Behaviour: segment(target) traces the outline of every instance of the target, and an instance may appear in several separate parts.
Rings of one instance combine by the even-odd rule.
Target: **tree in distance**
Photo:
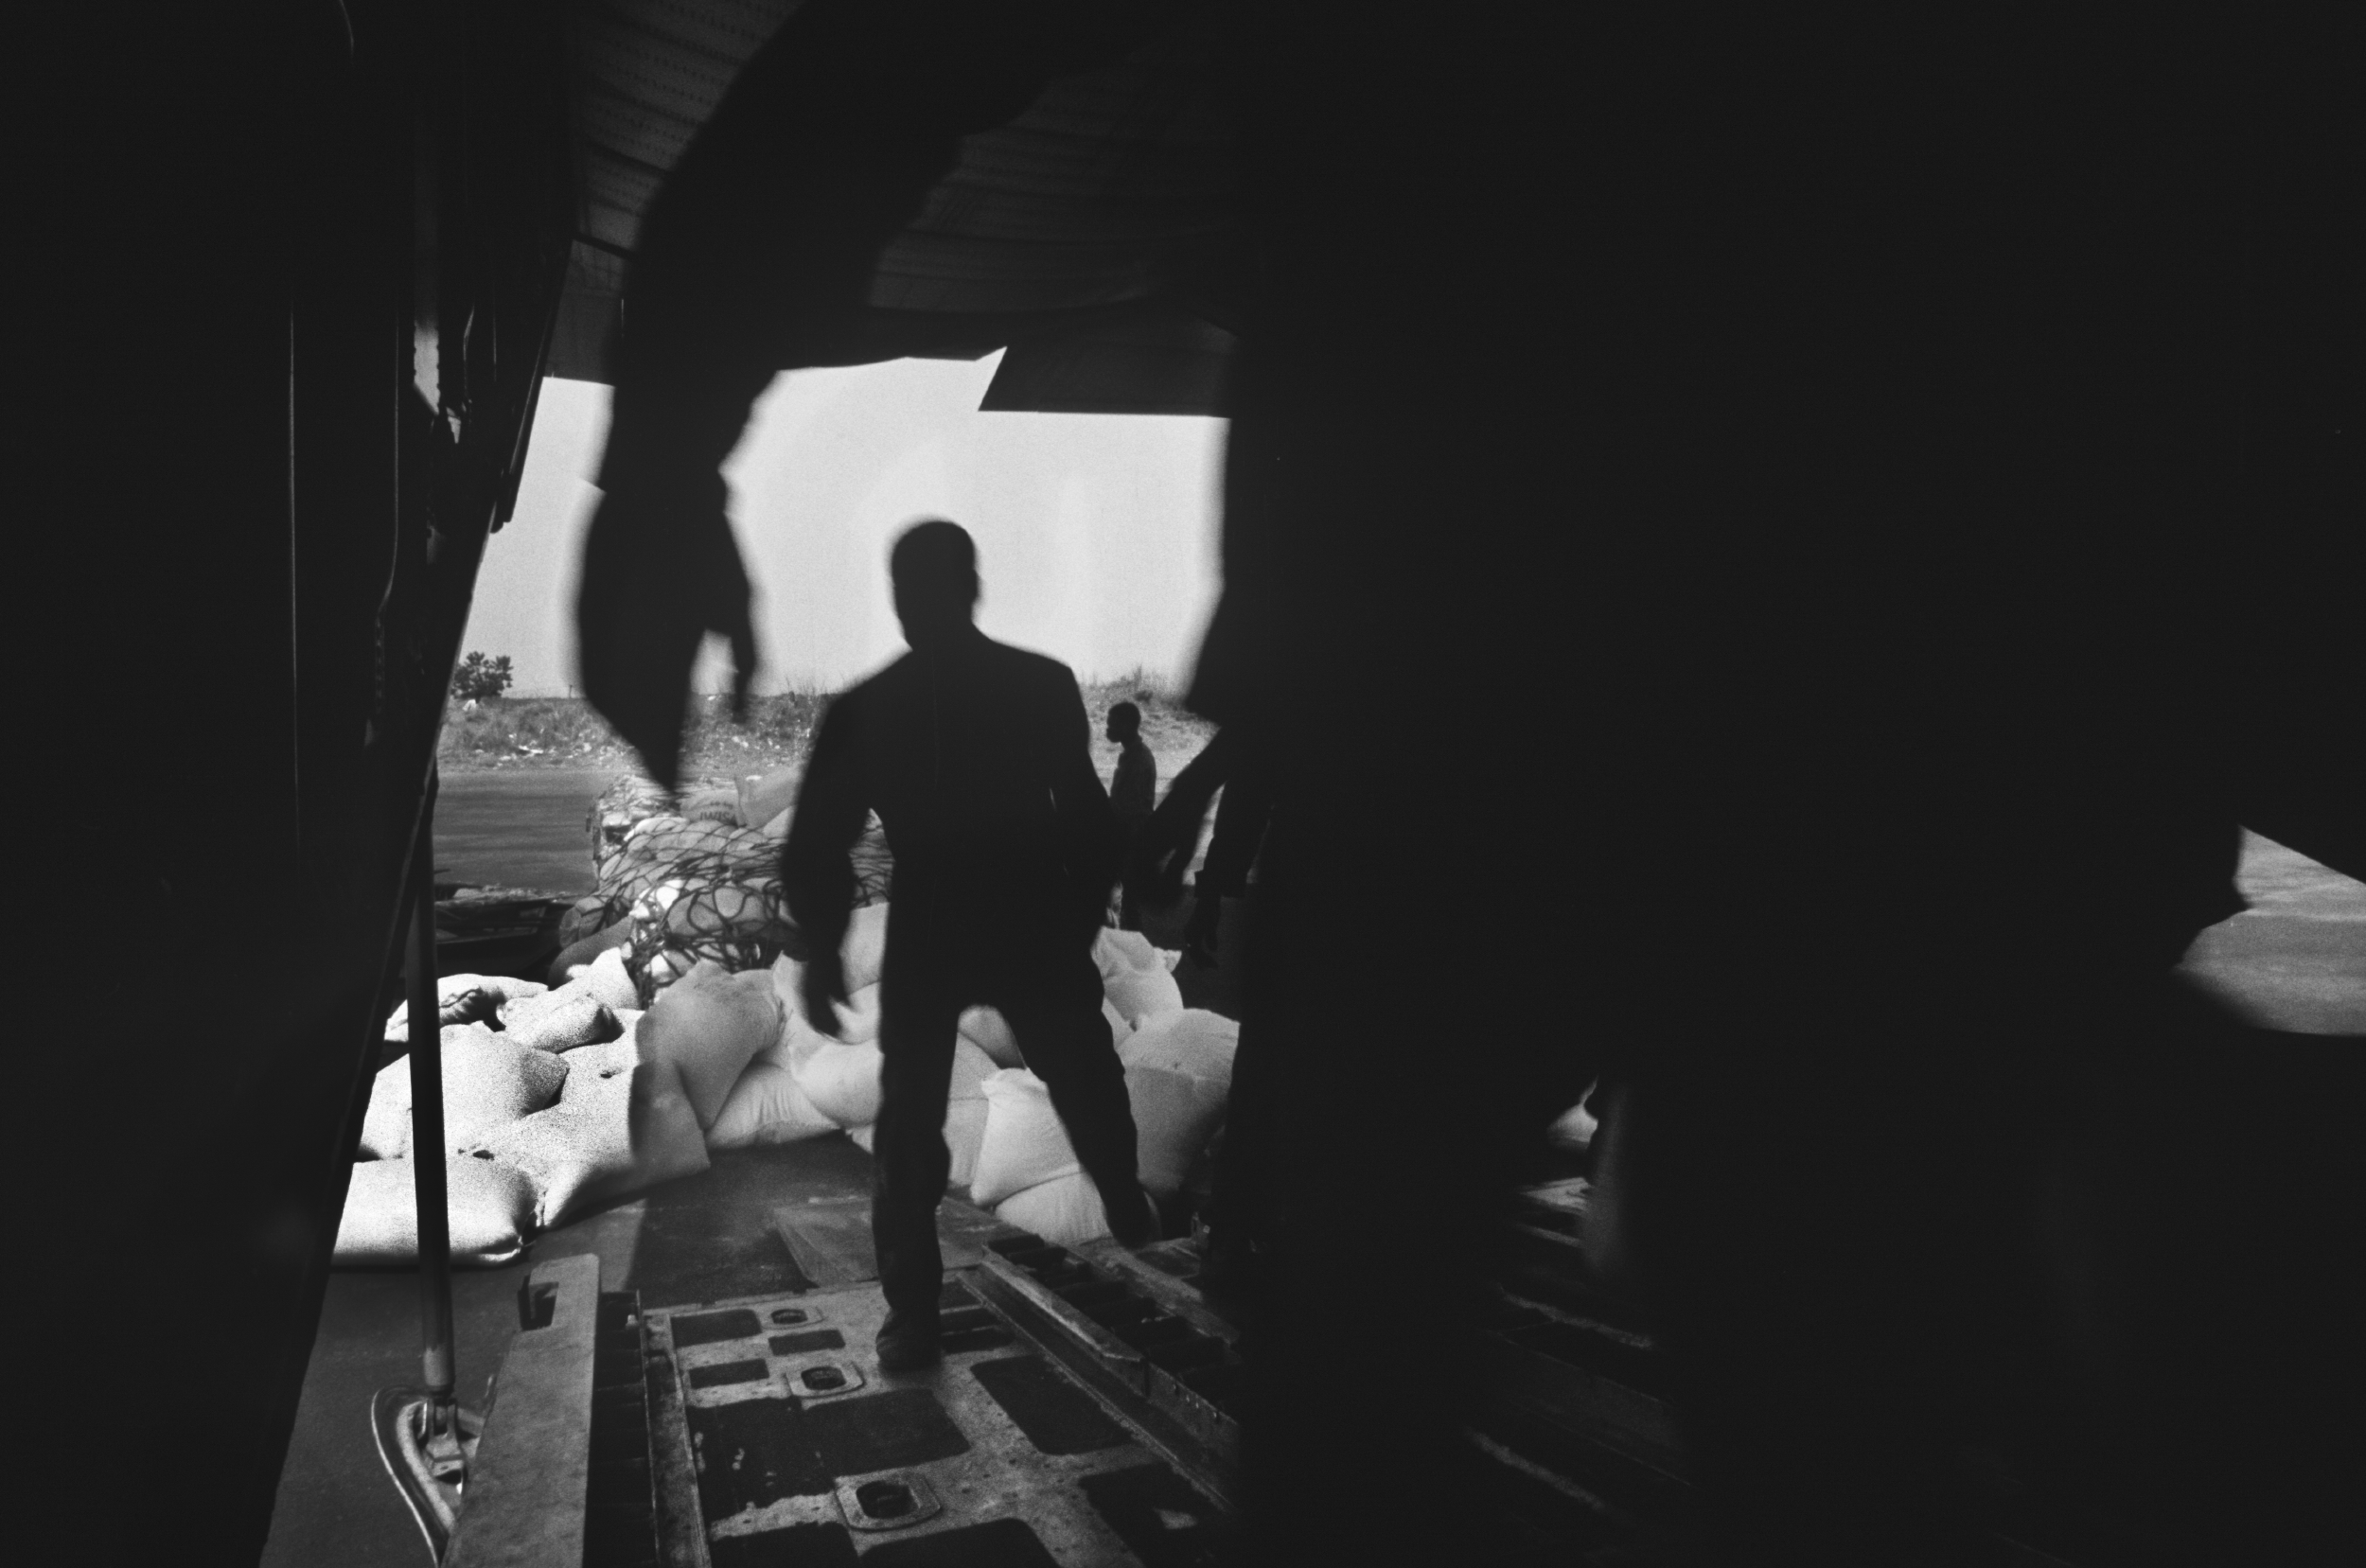
[[[454,672],[450,690],[454,699],[484,701],[497,697],[514,682],[510,658],[504,655],[489,660],[482,652],[469,651]]]

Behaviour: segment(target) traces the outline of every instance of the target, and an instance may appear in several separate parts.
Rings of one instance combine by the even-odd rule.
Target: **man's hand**
[[[1154,821],[1139,837],[1129,858],[1125,873],[1126,887],[1139,907],[1155,911],[1169,910],[1180,901],[1189,863],[1196,847],[1197,820],[1188,822],[1192,837],[1175,843],[1175,834],[1159,832],[1162,825]]]
[[[692,670],[704,637],[712,630],[730,639],[734,665],[733,714],[743,722],[757,664],[750,583],[723,510],[720,480],[712,477],[676,486],[647,486],[605,497],[592,523],[585,549],[576,617],[585,696],[639,754],[653,780],[668,791],[678,786],[680,739]]]
[[[819,1032],[832,1039],[840,1039],[841,1023],[837,1011],[837,1004],[849,1001],[841,960],[836,953],[817,956],[803,966],[801,978],[801,995],[807,1022]]]
[[[1201,967],[1215,967],[1219,962],[1217,946],[1222,909],[1222,897],[1211,890],[1200,890],[1195,895],[1193,907],[1185,930],[1185,951]]]

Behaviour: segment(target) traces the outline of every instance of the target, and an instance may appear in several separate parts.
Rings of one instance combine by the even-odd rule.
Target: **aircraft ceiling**
[[[1233,233],[1227,129],[1199,88],[1193,30],[1184,26],[1117,64],[1058,79],[1011,123],[963,139],[956,168],[931,191],[919,216],[881,253],[870,283],[869,305],[899,313],[995,316],[1140,305],[1142,310],[1121,325],[1024,337],[1010,349],[981,407],[1062,412],[1208,414],[1219,412],[1221,369],[1233,339],[1186,290],[1188,277],[1223,254]],[[643,219],[658,187],[749,60],[799,8],[800,0],[580,0],[570,17],[571,84],[580,220],[551,373],[605,381],[604,353]]]

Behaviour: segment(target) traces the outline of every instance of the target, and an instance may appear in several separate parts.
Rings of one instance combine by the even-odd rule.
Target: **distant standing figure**
[[[911,651],[834,700],[818,732],[783,853],[783,883],[792,917],[813,949],[803,972],[802,999],[813,1026],[834,1036],[846,990],[839,952],[856,890],[850,853],[875,809],[894,861],[894,886],[881,983],[882,1105],[875,1124],[873,1226],[878,1273],[889,1311],[876,1343],[882,1371],[909,1371],[938,1360],[942,1262],[934,1217],[950,1172],[943,1131],[959,1014],[970,1005],[993,1005],[1007,1018],[1029,1067],[1043,1080],[1078,1158],[1103,1198],[1113,1236],[1129,1246],[1158,1239],[1156,1210],[1137,1181],[1137,1135],[1092,952],[1122,851],[1105,793],[1091,761],[1089,723],[1074,676],[1056,661],[990,641],[972,624],[979,585],[970,536],[941,519],[915,524],[897,540],[890,560],[895,608]]]
[[[1129,852],[1151,819],[1156,806],[1157,762],[1140,736],[1141,714],[1136,703],[1121,701],[1110,708],[1104,735],[1121,749],[1110,788],[1111,805]],[[1131,877],[1122,886],[1119,927],[1128,930],[1139,930],[1139,899]]]

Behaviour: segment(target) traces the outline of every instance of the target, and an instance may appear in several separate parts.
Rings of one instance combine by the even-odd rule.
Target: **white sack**
[[[981,1096],[972,1099],[949,1101],[944,1132],[951,1161],[948,1175],[948,1189],[967,1192],[974,1181],[977,1163],[990,1113],[988,1101]]]
[[[735,787],[709,787],[688,792],[683,798],[680,815],[688,822],[718,822],[736,827],[741,825],[739,810],[739,790]]]
[[[604,950],[570,982],[580,985],[612,1012],[620,1015],[627,1011],[641,1011],[641,1005],[636,984],[627,966],[625,949],[620,945]]]
[[[799,961],[784,953],[777,957],[770,967],[775,992],[785,1007],[793,1013],[801,1013],[802,1005],[800,995],[803,966]]]
[[[982,1101],[984,1095],[983,1084],[998,1070],[988,1054],[970,1041],[957,1039],[947,1092],[948,1104],[971,1100]]]
[[[362,1160],[390,1160],[401,1158],[408,1152],[411,1104],[410,1064],[407,1054],[380,1068],[376,1075],[364,1118],[357,1158]]]
[[[676,1069],[701,1128],[711,1124],[751,1059],[778,1041],[784,1021],[768,970],[733,976],[714,960],[703,960],[658,997],[635,1030],[638,1059],[644,1063],[663,1063]]]
[[[1222,1085],[1155,1066],[1132,1066],[1126,1072],[1126,1087],[1137,1130],[1138,1173],[1141,1186],[1162,1198],[1181,1191],[1199,1155],[1205,1151],[1226,1111],[1226,1094]]]
[[[1577,1149],[1587,1148],[1598,1131],[1598,1119],[1586,1109],[1584,1102],[1580,1101],[1554,1120],[1548,1131],[1548,1138],[1557,1144]]]
[[[499,1264],[514,1259],[521,1252],[537,1208],[534,1185],[525,1173],[493,1160],[456,1155],[446,1160],[447,1207],[451,1260],[457,1264]],[[355,1165],[334,1246],[333,1260],[339,1263],[397,1263],[415,1260],[418,1251],[415,1174],[409,1159],[383,1159]]]
[[[883,902],[856,908],[839,949],[844,981],[850,993],[877,983],[881,978],[888,929],[890,905]]]
[[[998,1010],[986,1006],[972,1007],[962,1014],[957,1026],[961,1038],[977,1047],[998,1067],[1024,1068],[1027,1063],[1014,1032]],[[1102,1009],[1104,1019],[1110,1026],[1113,1044],[1122,1044],[1133,1031],[1133,1024],[1104,996]]]
[[[567,1105],[629,1089],[629,1077],[637,1062],[635,1047],[629,1039],[586,1047],[566,1054],[568,1076],[556,1103]]]
[[[800,993],[803,965],[784,954],[769,968],[774,995],[782,1010],[782,1029],[774,1043],[756,1054],[753,1062],[764,1062],[794,1073],[813,1051],[827,1041],[805,1023]]]
[[[628,1194],[708,1168],[707,1149],[677,1070],[668,1064],[619,1066],[609,1060],[570,1076],[569,1090],[556,1106],[492,1130],[477,1146],[527,1176],[537,1196],[537,1223],[551,1229],[595,1202]]]
[[[849,973],[847,979],[849,994],[845,1000],[836,1003],[839,1031],[838,1044],[860,1044],[877,1040],[880,1013],[880,991],[875,975],[870,982],[857,984]],[[802,987],[803,966],[784,955],[775,960],[769,971],[773,990],[794,1020],[791,1026],[825,1042],[831,1038],[813,1027],[806,1014]]]
[[[854,1045],[874,1043],[878,1039],[881,1016],[880,986],[874,983],[852,990],[846,1001],[837,1004],[839,1031],[837,1037],[839,1043]]]
[[[652,996],[660,995],[694,970],[698,960],[691,954],[679,948],[667,947],[659,950],[648,959],[644,969],[650,981]]]
[[[710,1151],[798,1141],[837,1132],[839,1125],[816,1108],[787,1070],[760,1058],[750,1065],[705,1135]]]
[[[1179,987],[1173,976],[1160,967],[1122,974],[1104,979],[1104,995],[1121,1016],[1137,1029],[1148,1018],[1183,1010],[1184,1004]]]
[[[1043,1082],[1024,1069],[1003,1069],[984,1079],[981,1086],[987,1104],[987,1118],[970,1185],[974,1204],[989,1207],[1015,1193],[1082,1169]]]
[[[1102,1197],[1090,1178],[1079,1172],[1036,1185],[1006,1198],[993,1208],[998,1219],[1060,1245],[1075,1246],[1112,1236]]]
[[[794,1073],[797,1084],[813,1106],[839,1127],[849,1128],[875,1122],[880,1103],[881,1049],[876,1044],[844,1045],[825,1041],[806,1055]]]
[[[553,1053],[567,1052],[582,1047],[606,1043],[620,1037],[623,1028],[612,1011],[579,981],[573,981],[543,997],[532,998],[504,1007],[502,1018],[504,1037],[518,1045]]]
[[[874,985],[861,989],[837,1008],[841,1036],[836,1038],[822,1033],[806,1021],[801,1005],[787,1012],[779,1040],[757,1057],[797,1074],[818,1053],[832,1047],[876,1046],[880,1023],[879,986]]]
[[[998,1067],[1024,1067],[1024,1060],[1008,1022],[996,1008],[976,1005],[961,1014],[957,1027],[961,1037],[978,1048]]]
[[[778,836],[771,832],[770,823],[785,817],[795,803],[803,770],[801,766],[792,765],[764,775],[745,775],[736,786],[737,819],[742,827],[763,827],[768,837],[786,837],[786,822]]]
[[[1228,1093],[1240,1031],[1239,1022],[1204,1009],[1185,1009],[1153,1016],[1119,1044],[1119,1058],[1130,1069],[1137,1066],[1160,1068],[1218,1084]]]
[[[1143,973],[1164,968],[1156,948],[1140,932],[1104,926],[1096,935],[1093,956],[1104,981],[1131,973]]]
[[[946,1117],[942,1131],[951,1159],[946,1187],[966,1192],[972,1181],[989,1113],[982,1084],[997,1071],[990,1058],[970,1041],[957,1041],[948,1086]],[[868,1153],[874,1149],[875,1122],[848,1129],[850,1138]]]
[[[493,1019],[502,1007],[513,1000],[540,995],[549,988],[541,983],[511,977],[463,974],[445,977],[438,981],[439,1026],[449,1026]],[[390,1013],[383,1037],[388,1042],[408,1043],[408,997]]]
[[[516,1044],[480,1023],[448,1028],[442,1031],[442,1066],[446,1151],[458,1153],[493,1128],[544,1108],[557,1097],[569,1071],[566,1063],[556,1056]],[[408,1059],[389,1066],[401,1068],[408,1079]],[[415,1154],[406,1137],[405,1156]]]

